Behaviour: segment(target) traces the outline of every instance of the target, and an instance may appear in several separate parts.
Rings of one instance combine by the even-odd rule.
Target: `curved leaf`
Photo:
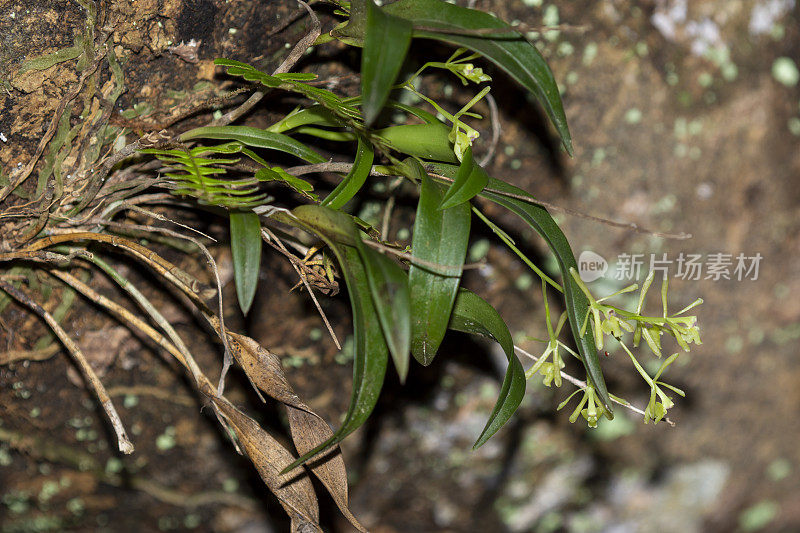
[[[257,286],[260,267],[262,242],[261,237],[261,228],[259,216],[251,211],[230,211],[231,248],[233,261],[235,283],[238,301],[243,314],[247,314],[253,302]]]
[[[371,125],[379,114],[387,99],[404,60],[410,44],[412,32],[412,24],[406,20],[388,15],[374,4],[373,0],[366,0],[366,20],[365,45],[362,52],[361,73],[362,92],[364,100],[362,108],[364,116],[365,126]]]
[[[436,123],[422,124],[402,125],[385,128],[374,132],[377,137],[388,143],[391,148],[408,155],[425,159],[454,163],[458,162],[454,152],[452,143],[449,138],[450,130],[444,123],[437,121]]]
[[[364,263],[373,303],[378,314],[382,330],[399,376],[401,383],[405,382],[409,365],[409,350],[411,330],[410,305],[410,299],[407,273],[399,265],[389,258],[361,243],[358,248]]]
[[[321,203],[322,206],[326,206],[334,209],[340,209],[351,199],[358,193],[368,177],[374,160],[374,150],[370,143],[359,137],[357,150],[354,165],[348,174],[326,198]]]
[[[269,132],[282,133],[298,127],[310,125],[318,125],[332,127],[340,127],[344,125],[342,121],[335,116],[332,112],[321,105],[317,104],[304,109],[296,110],[268,128]]]
[[[310,163],[320,163],[326,161],[326,159],[302,143],[286,135],[257,128],[245,126],[209,126],[192,129],[182,134],[178,139],[183,142],[198,138],[204,138],[230,140],[238,141],[248,146],[278,150],[298,157]]]
[[[412,263],[409,274],[412,319],[411,326],[411,352],[422,365],[430,365],[445,334],[459,285],[467,250],[471,215],[469,205],[465,203],[448,209],[439,209],[443,195],[442,186],[432,181],[418,162],[410,158],[405,162],[413,176],[421,181],[420,195],[412,237]]]
[[[461,164],[456,175],[455,180],[448,189],[443,199],[440,209],[449,208],[467,202],[483,190],[488,182],[489,177],[485,170],[473,160],[472,149],[471,145],[464,153]]]
[[[537,49],[510,26],[492,15],[477,10],[465,8],[438,0],[400,0],[385,7],[384,11],[388,14],[411,21],[415,27],[413,37],[433,39],[465,47],[479,53],[487,58],[536,96],[555,126],[568,153],[572,155],[572,143],[559,91],[551,70]],[[460,30],[499,28],[498,34],[478,36],[459,34]]]
[[[320,531],[318,503],[311,480],[306,476],[287,476],[288,469],[278,472],[282,466],[290,463],[293,456],[284,446],[262,428],[251,418],[240,411],[223,397],[210,397],[217,410],[227,421],[231,430],[235,433],[241,446],[256,468],[260,476],[273,494],[277,497],[281,505],[293,521],[305,522],[313,526],[315,531]]]
[[[514,351],[513,340],[507,326],[499,314],[491,305],[475,294],[462,288],[457,296],[450,321],[449,329],[491,337],[501,345],[509,361],[509,365],[495,406],[484,428],[472,449],[480,447],[504,425],[514,413],[522,401],[526,387],[525,372]]]
[[[344,422],[331,438],[306,453],[283,470],[287,472],[330,448],[362,425],[375,407],[383,382],[388,360],[388,350],[377,312],[372,302],[368,279],[362,258],[357,249],[358,232],[352,218],[347,214],[324,207],[305,204],[293,210],[294,218],[285,217],[279,220],[299,226],[320,236],[334,252],[341,267],[352,306],[354,330],[354,351],[353,388],[350,405]]]
[[[556,257],[562,276],[566,308],[572,332],[586,371],[609,415],[613,418],[613,411],[600,364],[591,322],[590,320],[582,337],[580,333],[588,313],[588,301],[570,274],[570,268],[577,268],[577,264],[568,241],[559,227],[544,207],[515,198],[511,198],[499,193],[506,193],[536,199],[525,191],[501,180],[490,178],[487,186],[480,195],[508,209],[518,215],[542,236]],[[436,173],[449,177],[456,176],[457,166],[431,163],[430,168]]]

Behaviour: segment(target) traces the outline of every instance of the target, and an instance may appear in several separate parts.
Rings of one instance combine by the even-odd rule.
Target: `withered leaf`
[[[234,333],[228,332],[229,346],[234,357],[245,372],[252,384],[269,396],[285,404],[292,438],[299,455],[302,455],[334,436],[330,426],[304,403],[293,390],[286,378],[279,358],[250,337]],[[329,492],[345,518],[359,531],[367,532],[349,509],[348,488],[346,469],[340,449],[337,445],[320,458],[306,464]]]
[[[281,470],[292,463],[294,459],[293,455],[276,440],[264,430],[251,418],[243,413],[225,399],[220,397],[212,397],[211,400],[236,434],[237,438],[268,488],[278,499],[283,508],[291,518],[294,531],[322,531],[319,525],[319,512],[317,499],[311,481],[302,469],[296,469],[286,475],[280,475]]]

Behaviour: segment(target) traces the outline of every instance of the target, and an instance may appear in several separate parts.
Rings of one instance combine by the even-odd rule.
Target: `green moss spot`
[[[731,336],[726,340],[725,345],[726,351],[729,353],[740,353],[744,346],[744,342],[742,338],[738,336]]]
[[[720,66],[720,69],[723,79],[729,82],[734,81],[738,76],[738,66],[731,62],[727,62]]]
[[[642,118],[642,112],[637,108],[632,108],[627,110],[624,116],[624,120],[629,124],[637,124],[641,122]]]
[[[773,481],[780,481],[790,476],[792,471],[792,466],[789,460],[782,458],[776,458],[767,466],[767,476]]]
[[[0,447],[0,466],[8,466],[12,464],[13,460],[9,451],[9,450],[4,447]]]
[[[557,49],[557,53],[562,56],[571,56],[574,52],[574,46],[570,43],[566,41],[560,43]]]
[[[165,430],[163,434],[159,435],[156,439],[156,445],[159,450],[164,451],[171,449],[176,446],[175,432],[175,428],[169,425]]]
[[[793,117],[788,120],[787,125],[788,128],[791,133],[796,136],[800,136],[800,118]]]
[[[490,242],[486,239],[479,239],[470,247],[469,254],[470,261],[475,262],[479,261],[486,257],[489,251],[490,247]]]
[[[48,501],[59,492],[60,488],[58,483],[51,480],[49,480],[44,482],[38,496],[39,502],[46,502]]]
[[[238,490],[239,484],[237,480],[233,478],[228,478],[223,481],[222,487],[223,491],[229,493],[233,493]]]
[[[577,83],[579,79],[579,76],[578,72],[574,71],[570,71],[567,75],[565,80],[568,85],[573,85]]]
[[[592,64],[597,55],[598,51],[598,45],[594,42],[589,42],[584,49],[583,55],[582,62],[584,66],[588,66]]]
[[[188,529],[192,529],[196,528],[200,525],[201,521],[200,515],[196,514],[189,514],[184,518],[183,525]]]
[[[713,83],[713,77],[710,73],[706,72],[701,72],[703,73],[699,74],[697,79],[700,86],[704,88],[710,87]]]
[[[524,291],[530,288],[533,284],[533,278],[529,273],[524,273],[517,277],[515,281],[515,286],[519,291]]]
[[[547,6],[546,5],[543,16],[542,21],[545,26],[557,26],[560,21],[559,12],[557,6],[551,4]]]
[[[110,457],[106,463],[105,470],[106,474],[112,475],[121,472],[124,467],[124,463],[120,459],[115,457]]]
[[[80,498],[73,498],[68,501],[66,505],[67,510],[71,512],[72,514],[77,516],[83,513],[85,509],[84,501]]]
[[[138,396],[129,394],[124,396],[123,402],[123,406],[127,409],[131,409],[137,406],[139,402]]]
[[[779,505],[775,502],[770,500],[764,500],[744,510],[739,517],[739,522],[740,528],[744,531],[757,531],[762,529],[768,525],[777,515],[780,509]]]
[[[800,80],[800,72],[794,61],[788,57],[779,57],[773,62],[772,69],[772,74],[775,80],[784,85],[790,87],[797,85]]]

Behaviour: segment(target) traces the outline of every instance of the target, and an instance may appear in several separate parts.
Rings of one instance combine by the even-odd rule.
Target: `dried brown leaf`
[[[320,532],[318,502],[310,479],[302,469],[296,469],[286,475],[280,475],[281,471],[295,459],[293,455],[254,421],[223,398],[212,396],[211,400],[236,434],[238,440],[269,489],[276,496],[286,512],[292,518],[292,531],[309,531]]]
[[[228,332],[229,344],[231,351],[253,385],[271,397],[284,403],[287,409],[292,438],[299,454],[303,455],[334,435],[327,423],[300,400],[287,381],[279,358],[251,338],[246,336]],[[311,462],[307,465],[327,489],[342,513],[353,526],[362,532],[366,531],[349,509],[346,467],[338,445],[319,459]]]

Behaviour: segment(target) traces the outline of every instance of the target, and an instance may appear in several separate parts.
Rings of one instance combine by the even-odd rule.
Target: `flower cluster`
[[[650,388],[649,401],[643,412],[645,423],[662,421],[674,403],[669,392],[684,396],[684,391],[660,380],[665,370],[678,359],[680,353],[674,353],[664,360],[655,374],[651,378],[623,340],[624,335],[631,334],[634,348],[643,340],[657,357],[662,357],[661,339],[664,333],[671,334],[684,351],[690,351],[690,344],[701,344],[697,316],[684,314],[702,303],[701,298],[674,314],[668,313],[667,302],[668,281],[664,279],[661,290],[662,308],[661,316],[646,316],[642,314],[645,298],[654,280],[654,272],[650,273],[642,285],[635,311],[628,311],[604,302],[616,296],[638,290],[638,285],[633,284],[603,298],[595,298],[573,268],[571,273],[576,283],[588,299],[588,312],[579,334],[584,335],[591,322],[597,348],[603,350],[606,335],[613,336],[627,354],[638,372]],[[544,281],[542,287],[544,301],[548,339],[535,339],[546,343],[546,348],[536,362],[526,373],[528,380],[538,373],[543,376],[543,383],[548,386],[561,384],[561,370],[565,365],[559,352],[562,347],[578,359],[578,355],[558,339],[567,317],[562,314],[555,329],[552,326]],[[595,389],[590,379],[586,384],[573,380],[580,388],[559,405],[559,411],[579,392],[583,393],[582,399],[570,417],[572,423],[582,414],[591,428],[597,427],[597,420],[607,412],[597,397]],[[615,402],[630,406],[629,402],[611,395]]]

